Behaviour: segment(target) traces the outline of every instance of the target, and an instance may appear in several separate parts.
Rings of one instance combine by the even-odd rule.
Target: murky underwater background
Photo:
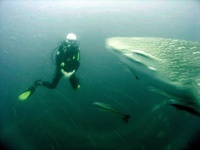
[[[11,149],[33,150],[50,149],[87,149],[121,149],[125,150],[142,149],[164,149],[168,150],[177,149],[184,149],[192,146],[192,142],[200,133],[200,118],[191,115],[185,112],[176,110],[165,103],[168,100],[164,97],[155,93],[151,93],[148,89],[149,86],[140,80],[135,80],[134,76],[126,69],[123,64],[118,58],[107,51],[105,47],[105,39],[110,37],[121,36],[157,37],[183,39],[193,41],[200,41],[200,2],[194,0],[188,1],[163,1],[159,0],[153,1],[94,1],[90,0],[80,1],[14,1],[0,0],[0,7],[0,108],[0,135],[1,145]],[[35,93],[27,100],[23,102],[18,100],[18,95],[32,85],[36,79],[40,79],[51,81],[54,73],[55,66],[51,61],[51,55],[52,51],[65,37],[70,32],[76,33],[81,45],[81,65],[77,73],[81,83],[81,87],[78,91],[74,91],[66,78],[62,78],[55,90],[51,90],[40,86]],[[128,124],[124,123],[121,118],[105,112],[99,111],[92,103],[97,101],[107,103],[127,114],[132,115]]]

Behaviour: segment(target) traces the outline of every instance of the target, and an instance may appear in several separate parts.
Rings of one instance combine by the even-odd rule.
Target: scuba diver
[[[53,82],[49,82],[40,80],[36,80],[33,85],[24,92],[17,98],[20,100],[26,100],[28,97],[32,95],[38,86],[44,86],[48,88],[53,89],[56,87],[59,81],[63,75],[69,78],[72,88],[76,90],[76,89],[80,88],[80,85],[79,80],[76,76],[75,74],[78,69],[80,65],[80,48],[76,38],[76,35],[72,33],[71,33],[66,36],[66,40],[62,42],[58,48],[56,55],[56,69],[54,77],[52,81]],[[52,53],[53,54],[54,50]]]

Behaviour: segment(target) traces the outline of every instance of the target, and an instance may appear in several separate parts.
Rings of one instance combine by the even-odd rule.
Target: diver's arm
[[[80,61],[80,49],[79,47],[76,58],[79,63]]]

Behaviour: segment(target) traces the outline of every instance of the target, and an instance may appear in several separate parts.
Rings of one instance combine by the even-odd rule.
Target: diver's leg
[[[62,76],[62,74],[60,70],[58,69],[57,69],[54,77],[51,83],[44,81],[40,80],[36,80],[33,85],[21,94],[19,95],[18,99],[22,101],[25,100],[31,96],[35,91],[37,87],[41,85],[44,86],[48,87],[49,88],[54,89],[57,85],[59,81]]]
[[[72,88],[76,90],[76,89],[80,88],[80,86],[79,79],[75,76],[75,72],[69,79],[72,86]]]
[[[48,88],[53,89],[56,87],[62,76],[62,75],[61,71],[57,69],[56,72],[56,73],[51,83],[46,81],[42,81],[41,84],[42,85]]]

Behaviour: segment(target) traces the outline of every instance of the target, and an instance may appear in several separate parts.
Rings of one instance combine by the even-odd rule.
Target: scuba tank
[[[56,65],[55,58],[56,52],[57,52],[59,47],[61,45],[62,41],[58,42],[58,44],[59,46],[58,46],[53,49],[51,55],[51,59],[52,63]]]

